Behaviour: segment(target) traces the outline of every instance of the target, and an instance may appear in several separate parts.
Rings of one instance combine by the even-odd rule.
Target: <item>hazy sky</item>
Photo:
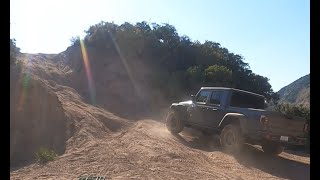
[[[16,39],[17,46],[21,48],[21,52],[32,53],[58,53],[64,51],[70,44],[71,37],[78,35],[82,36],[89,27],[102,21],[115,23],[119,25],[125,22],[135,23],[143,21],[160,23],[168,23],[176,27],[179,35],[188,35],[193,41],[198,40],[202,42],[209,40],[219,43],[233,53],[242,55],[255,73],[269,78],[272,88],[276,91],[300,77],[310,73],[310,2],[306,0],[200,0],[85,0],[10,0],[10,37]]]

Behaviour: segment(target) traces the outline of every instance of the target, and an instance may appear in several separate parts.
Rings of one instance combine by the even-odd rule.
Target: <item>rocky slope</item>
[[[302,104],[305,106],[310,106],[310,74],[307,75],[302,77],[288,85],[284,87],[277,92],[278,93],[280,97],[280,101],[285,102],[296,104]]]

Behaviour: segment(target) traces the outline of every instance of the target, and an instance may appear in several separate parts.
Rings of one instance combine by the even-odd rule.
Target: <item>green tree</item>
[[[204,77],[203,68],[199,66],[192,66],[194,67],[189,67],[186,72],[187,84],[187,89],[189,92],[189,93],[197,91],[200,87],[204,85],[203,81]]]
[[[202,86],[224,86],[233,87],[250,91],[264,95],[267,99],[276,101],[279,97],[273,92],[268,78],[257,74],[253,73],[248,63],[246,63],[243,56],[231,52],[226,48],[222,47],[219,43],[212,41],[205,41],[203,44],[198,41],[193,41],[187,36],[180,36],[174,26],[167,24],[159,24],[155,23],[149,24],[145,21],[139,22],[134,25],[126,22],[120,25],[103,21],[90,27],[86,32],[85,42],[87,46],[95,48],[96,52],[100,52],[113,57],[118,54],[117,48],[129,62],[141,61],[154,73],[146,78],[146,82],[150,82],[154,88],[160,88],[168,98],[190,91],[194,91]]]
[[[216,65],[210,66],[204,70],[204,83],[208,86],[224,86],[228,87],[232,86],[232,72],[227,68],[223,66]]]
[[[81,45],[80,44],[80,37],[78,36],[74,36],[76,37],[72,37],[70,40],[71,42],[71,46]]]
[[[17,59],[17,56],[20,52],[20,47],[19,49],[16,45],[16,43],[15,39],[10,39],[10,65],[16,64],[15,63]]]

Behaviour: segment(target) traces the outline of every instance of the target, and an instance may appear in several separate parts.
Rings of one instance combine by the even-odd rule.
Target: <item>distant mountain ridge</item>
[[[284,102],[296,104],[302,104],[309,107],[310,105],[310,74],[309,74],[300,78],[288,85],[284,87],[277,92],[278,95],[279,93],[280,101],[280,102]]]

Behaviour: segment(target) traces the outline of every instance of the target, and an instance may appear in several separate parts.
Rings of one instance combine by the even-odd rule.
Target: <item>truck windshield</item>
[[[196,102],[201,103],[205,103],[207,99],[208,96],[210,95],[211,91],[207,90],[201,90],[198,94],[196,98]]]
[[[264,98],[262,97],[247,93],[235,91],[234,90],[231,97],[230,106],[244,108],[265,109],[264,108]]]

